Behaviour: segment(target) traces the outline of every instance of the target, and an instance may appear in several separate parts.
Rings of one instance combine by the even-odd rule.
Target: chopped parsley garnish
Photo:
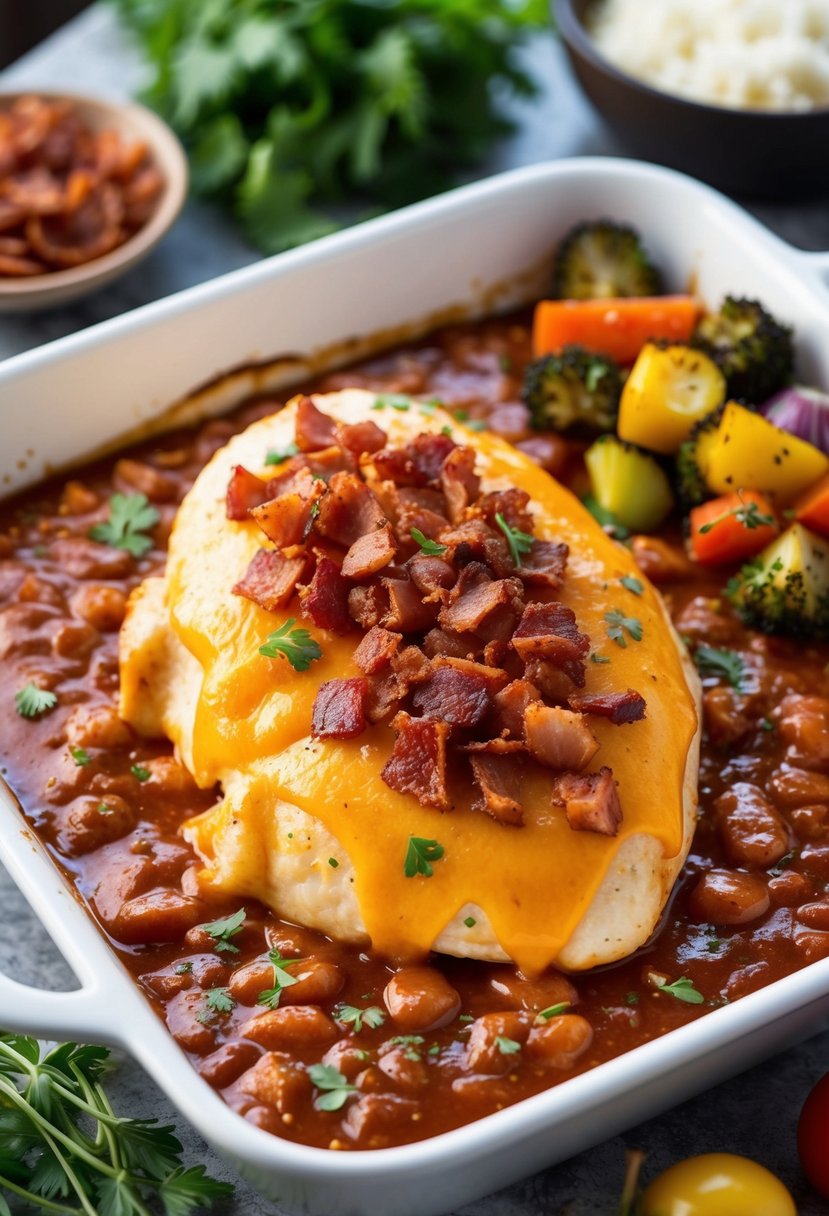
[[[314,1086],[322,1092],[316,1097],[314,1104],[316,1109],[322,1111],[336,1111],[342,1108],[350,1095],[356,1092],[356,1087],[348,1083],[346,1077],[331,1065],[315,1064],[309,1067],[307,1071],[309,1078]]]
[[[202,926],[203,930],[214,939],[215,943],[214,949],[218,952],[239,953],[239,948],[230,940],[239,933],[244,923],[246,915],[246,908],[240,908],[237,912],[227,917],[218,919]]]
[[[714,676],[725,680],[738,692],[745,692],[747,675],[744,659],[736,652],[729,649],[718,649],[701,643],[696,649],[694,656],[695,663],[700,674],[704,676]]]
[[[151,771],[138,763],[131,765],[130,772],[141,784],[145,782],[151,777]]]
[[[635,991],[631,991],[626,994],[625,1001],[628,1006],[636,1006],[639,1002],[639,995]]]
[[[775,723],[767,717],[763,717],[759,723],[760,728],[765,732],[770,733],[775,730]]]
[[[461,1014],[458,1019],[460,1022],[467,1023],[474,1021],[473,1015],[469,1014]]]
[[[299,453],[298,445],[292,441],[281,449],[268,451],[265,460],[265,466],[278,466]]]
[[[322,657],[322,651],[318,643],[311,636],[307,629],[294,627],[296,623],[295,618],[290,618],[276,630],[269,634],[267,642],[259,647],[259,654],[269,658],[284,657],[296,671],[306,671],[311,663]]]
[[[720,523],[732,517],[747,530],[754,530],[762,526],[774,525],[776,521],[773,515],[761,512],[756,501],[744,502],[741,497],[741,503],[703,525],[699,529],[700,534],[707,534]]]
[[[447,546],[426,537],[420,529],[413,527],[411,530],[411,535],[413,539],[418,545],[423,553],[429,556],[440,556],[446,552]]]
[[[292,964],[305,962],[303,959],[285,959],[278,949],[271,949],[268,954],[268,958],[273,967],[273,986],[259,994],[257,1003],[273,1009],[278,1007],[282,992],[285,988],[295,985],[299,979],[285,970],[285,963]]]
[[[20,716],[32,719],[40,716],[55,707],[58,700],[57,695],[52,691],[41,689],[31,681],[15,694],[15,704],[17,712]]]
[[[565,1001],[554,1004],[538,1012],[535,1019],[536,1022],[545,1022],[566,1012],[570,1007],[570,1002]]]
[[[643,626],[638,618],[625,616],[620,610],[612,610],[604,615],[604,619],[608,626],[608,637],[623,648],[627,648],[626,632],[635,643],[641,641],[643,636]]]
[[[520,568],[522,564],[522,556],[526,555],[531,551],[535,538],[531,535],[509,525],[501,512],[497,512],[495,518],[507,541],[512,559],[516,567]]]
[[[402,412],[408,411],[411,405],[410,398],[402,394],[388,393],[390,394],[380,394],[376,397],[371,410],[380,410],[386,408],[390,408]]]
[[[91,764],[91,758],[87,750],[83,748],[70,745],[69,750],[71,756],[76,766],[81,767]]]
[[[361,1033],[364,1024],[370,1029],[376,1029],[383,1025],[386,1015],[377,1005],[364,1009],[343,1003],[335,1010],[334,1015],[337,1020],[346,1025],[352,1025],[355,1033]]]
[[[686,977],[681,977],[671,983],[657,983],[656,986],[660,992],[664,992],[685,1003],[696,1005],[704,1003],[705,998],[695,987],[692,981]]]
[[[453,433],[451,426],[446,423],[441,429],[441,434],[451,437]]]
[[[226,987],[215,987],[208,990],[205,994],[205,998],[208,1008],[217,1013],[230,1013],[237,1004]]]
[[[431,863],[442,859],[444,855],[444,848],[438,841],[410,836],[404,862],[404,874],[408,879],[419,874],[428,877],[432,877],[433,871]]]
[[[104,801],[98,804],[97,810],[99,814],[108,815],[113,813],[112,810]]]
[[[339,867],[339,861],[333,857],[328,857],[328,864],[331,868],[335,869]]]
[[[482,419],[471,419],[467,421],[466,425],[468,429],[474,432],[482,432],[488,429],[487,423]]]
[[[476,920],[473,916],[469,916],[464,919],[464,925],[470,929],[476,925]]]
[[[495,1043],[499,1051],[505,1055],[517,1054],[521,1049],[521,1043],[502,1035],[495,1038]]]
[[[399,1046],[413,1046],[422,1045],[425,1041],[423,1035],[413,1034],[404,1034],[391,1037],[388,1041],[391,1045]]]
[[[88,536],[95,541],[129,551],[135,558],[140,558],[153,548],[153,539],[145,533],[159,521],[160,515],[143,493],[124,495],[116,492],[109,501],[110,513],[109,520],[95,525],[89,531]]]
[[[640,579],[630,575],[626,575],[619,578],[620,584],[637,596],[642,596],[644,589],[644,585]]]
[[[611,662],[610,657],[602,655],[596,652],[592,652],[590,655],[590,661],[595,664],[607,664]]]
[[[174,968],[175,974],[180,975],[192,973],[193,967],[193,962],[188,960],[177,963]]]

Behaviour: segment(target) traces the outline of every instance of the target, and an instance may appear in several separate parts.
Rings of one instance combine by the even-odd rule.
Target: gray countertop
[[[723,1151],[742,1153],[764,1163],[792,1189],[801,1216],[820,1216],[828,1207],[813,1195],[799,1172],[795,1144],[797,1113],[811,1085],[829,1066],[829,1031],[664,1114],[535,1177],[463,1209],[455,1216],[612,1216],[618,1205],[626,1147],[642,1147],[647,1153],[646,1176],[651,1177],[675,1161],[697,1153]],[[0,320],[0,358],[13,355],[254,261],[257,257],[221,212],[191,201],[175,229],[147,260],[115,285],[76,305],[40,315],[5,317]],[[539,99],[514,106],[518,129],[486,166],[488,172],[570,155],[598,154],[621,155],[621,149],[586,105],[564,66],[559,46],[550,38],[539,39],[526,56],[543,87]],[[141,82],[141,69],[106,8],[93,8],[0,75],[0,87],[65,88],[122,96]],[[46,988],[72,987],[72,975],[10,881],[0,870],[0,919],[15,930],[0,935],[0,966],[16,978]],[[110,1083],[115,1109],[127,1115],[150,1115],[178,1123],[189,1162],[203,1161],[215,1176],[233,1179],[233,1174],[179,1118],[173,1108],[137,1066],[125,1058]],[[808,249],[829,249],[829,204],[826,200],[802,205],[756,205],[750,209],[787,240]],[[222,1206],[223,1216],[264,1216],[278,1211],[240,1183],[235,1201]]]

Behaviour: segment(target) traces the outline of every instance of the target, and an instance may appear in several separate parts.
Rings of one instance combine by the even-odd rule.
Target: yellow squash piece
[[[621,439],[660,453],[672,455],[689,435],[695,423],[721,405],[726,396],[726,383],[722,372],[710,358],[694,348],[684,345],[658,346],[647,343],[640,353],[625,384],[621,397],[617,428]]]
[[[584,458],[590,475],[592,494],[601,507],[627,528],[637,532],[650,532],[657,528],[673,507],[673,498],[667,476],[654,458],[611,435],[606,435],[598,439],[585,454]]]
[[[700,436],[697,448],[697,465],[709,489],[718,495],[743,489],[755,489],[770,494],[779,506],[787,506],[829,470],[829,458],[816,447],[778,428],[762,416],[733,402],[728,402],[718,427]]]

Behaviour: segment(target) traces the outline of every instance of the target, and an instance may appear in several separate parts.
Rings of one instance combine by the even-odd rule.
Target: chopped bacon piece
[[[490,721],[492,732],[499,734],[505,732],[514,739],[524,740],[524,717],[527,706],[532,702],[540,702],[541,695],[537,687],[527,679],[518,679],[512,681],[495,694],[491,708]]]
[[[468,447],[455,447],[444,459],[440,473],[440,483],[445,498],[449,519],[455,525],[462,520],[465,510],[478,498],[480,491],[480,479],[475,472],[475,451]]]
[[[378,478],[392,482],[397,486],[424,485],[424,479],[417,469],[408,449],[387,447],[373,454],[372,462]]]
[[[414,438],[406,447],[415,468],[426,482],[438,482],[444,462],[451,451],[457,446],[451,437],[438,433],[422,433]]]
[[[584,716],[559,707],[550,707],[534,701],[528,704],[525,710],[524,731],[526,743],[532,755],[541,763],[548,767],[560,770],[581,771],[590,761],[598,749],[599,745],[586,723]]]
[[[348,548],[367,532],[372,532],[385,522],[382,506],[370,488],[355,473],[339,472],[333,475],[328,485],[328,492],[321,503],[315,526],[320,535],[324,536]]]
[[[457,572],[452,564],[441,557],[424,554],[417,554],[405,564],[410,578],[424,598],[437,602],[442,601],[445,592],[453,586],[457,578]]]
[[[448,526],[448,522],[444,515],[432,511],[425,507],[419,506],[402,504],[399,509],[395,531],[400,544],[411,545],[413,540],[412,535],[413,529],[417,529],[429,539],[434,540]]]
[[[487,542],[496,539],[496,534],[482,519],[470,519],[458,524],[444,528],[437,537],[440,543],[446,546],[448,550],[447,557],[451,560],[466,563],[473,559],[487,560]],[[506,552],[506,541],[503,546]]]
[[[445,511],[446,505],[441,491],[430,487],[403,487],[396,491],[399,505],[414,508],[420,508],[444,517],[444,526],[448,526],[448,522],[445,518]]]
[[[360,642],[354,654],[354,660],[357,666],[367,675],[375,675],[390,665],[392,659],[397,653],[401,639],[400,634],[385,629],[379,626],[373,626]]]
[[[524,661],[535,658],[548,659],[561,666],[569,660],[581,660],[590,648],[590,638],[578,630],[574,612],[561,602],[531,603],[527,605],[512,639],[513,646]]]
[[[423,602],[420,592],[411,580],[387,577],[380,580],[388,596],[388,610],[380,622],[389,629],[404,633],[427,630],[434,624],[437,613],[437,605]]]
[[[353,621],[364,629],[370,629],[380,624],[388,614],[389,600],[385,587],[380,584],[354,587],[348,592],[347,601],[348,612]]]
[[[517,826],[523,825],[523,810],[520,798],[522,770],[521,761],[514,756],[480,753],[470,755],[474,779],[481,792],[481,799],[476,805],[501,823]]]
[[[476,581],[468,590],[462,590],[463,576],[470,567],[466,567],[451,596],[461,587],[461,593],[440,611],[439,622],[444,628],[458,632],[474,632],[485,641],[510,637],[524,606],[520,581],[515,579],[485,580]]]
[[[329,680],[319,687],[314,703],[312,717],[312,733],[314,737],[346,739],[355,737],[364,731],[367,725],[365,707],[368,682],[362,677]]]
[[[545,659],[530,659],[524,665],[524,676],[537,686],[545,700],[557,704],[566,704],[575,687],[580,688],[585,685],[585,664],[579,661],[572,660],[560,666]]]
[[[325,556],[319,556],[312,581],[301,594],[302,610],[317,626],[339,634],[350,633],[352,626],[352,620],[349,611],[349,586],[336,564]]]
[[[563,773],[555,779],[553,800],[555,805],[563,806],[568,823],[572,830],[591,831],[604,835],[615,836],[618,832],[623,816],[617,788],[610,768],[603,766],[597,773],[587,774]]]
[[[226,518],[235,521],[243,521],[249,518],[249,511],[265,502],[269,498],[268,484],[260,478],[240,465],[234,465],[226,494]]]
[[[458,745],[458,750],[469,754],[514,755],[527,755],[527,749],[524,743],[519,740],[499,737],[481,741],[475,740]]]
[[[319,480],[315,480],[307,469],[301,469],[292,479],[287,489],[278,496],[251,510],[250,514],[261,529],[280,549],[300,544],[306,539],[313,522],[316,505],[325,494],[325,484]]]
[[[394,657],[392,664],[398,679],[406,692],[415,684],[422,682],[430,676],[432,669],[430,662],[419,647],[415,645],[408,645]]]
[[[338,437],[342,446],[358,457],[366,453],[374,453],[384,448],[387,442],[387,435],[373,420],[366,420],[353,424],[346,424],[338,427]]]
[[[522,563],[519,573],[523,581],[532,586],[543,586],[557,591],[563,584],[570,547],[563,543],[541,540],[535,540],[530,552],[522,557]]]
[[[476,647],[475,641],[468,635],[464,636],[445,631],[439,628],[434,628],[427,633],[424,639],[423,646],[424,651],[429,657],[444,656],[452,656],[462,658],[467,658],[475,651]]]
[[[277,550],[260,548],[251,561],[243,578],[233,586],[232,593],[252,600],[268,611],[273,611],[290,599],[302,577],[308,561],[307,555],[288,558]]]
[[[319,410],[310,397],[302,396],[297,404],[295,428],[295,440],[301,452],[311,452],[332,447],[337,444],[337,425],[334,419]]]
[[[342,565],[342,573],[345,577],[359,581],[369,578],[391,562],[396,554],[397,549],[390,524],[385,524],[373,531],[366,533],[353,542],[345,556]]]
[[[490,699],[487,681],[477,674],[446,666],[436,669],[430,677],[415,689],[412,699],[412,708],[424,717],[436,719],[461,728],[470,728],[479,724],[487,714]]]
[[[508,526],[530,534],[533,528],[533,517],[527,508],[531,497],[527,492],[516,487],[511,487],[506,490],[491,492],[480,497],[476,505],[492,528],[499,527],[495,516],[501,514]]]
[[[629,689],[621,693],[597,694],[574,694],[568,698],[568,704],[573,711],[606,717],[615,725],[632,723],[645,718],[646,704],[644,699],[636,690]]]
[[[380,775],[386,783],[397,792],[413,794],[421,804],[443,810],[451,809],[447,786],[447,763],[446,748],[450,727],[445,722],[421,718],[416,719],[401,711],[391,723],[397,733],[391,755]]]
[[[472,660],[467,657],[441,656],[435,659],[432,664],[433,669],[448,668],[483,680],[489,692],[492,696],[508,682],[509,677],[502,669]]]
[[[397,710],[405,694],[397,677],[392,674],[369,678],[366,706],[366,713],[369,720],[374,723],[384,720],[393,712]]]

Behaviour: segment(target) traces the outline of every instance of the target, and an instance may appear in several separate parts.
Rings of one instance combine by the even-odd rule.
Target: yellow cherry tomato
[[[672,1166],[647,1187],[642,1200],[642,1216],[797,1216],[795,1204],[789,1192],[776,1176],[758,1163],[740,1156],[723,1153],[713,1153],[693,1157]]]

